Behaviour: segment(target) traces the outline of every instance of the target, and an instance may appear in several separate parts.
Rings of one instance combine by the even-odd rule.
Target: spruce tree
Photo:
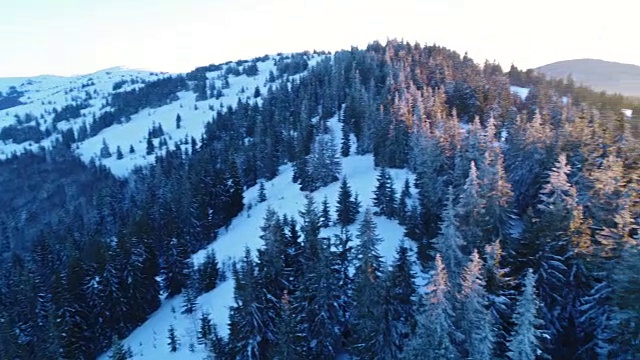
[[[404,359],[422,359],[433,360],[448,359],[452,360],[461,358],[454,344],[459,335],[453,325],[454,314],[451,302],[451,289],[449,284],[448,275],[441,257],[437,254],[435,260],[435,272],[427,287],[427,292],[422,298],[419,309],[417,331],[408,343],[402,357]]]
[[[439,235],[434,239],[436,251],[441,254],[444,263],[448,273],[452,279],[451,283],[454,289],[458,289],[459,280],[462,273],[462,269],[465,265],[466,261],[461,249],[466,244],[458,230],[458,224],[455,218],[455,209],[453,203],[453,189],[450,185],[448,192],[446,206],[443,212]]]
[[[492,316],[487,308],[488,302],[488,295],[485,289],[485,282],[483,274],[483,263],[477,251],[478,250],[474,250],[464,271],[462,277],[462,290],[461,294],[462,306],[462,331],[466,340],[466,353],[468,358],[489,360],[495,358],[494,352],[495,330]]]
[[[220,271],[218,265],[217,259],[214,250],[210,248],[207,252],[203,261],[197,269],[197,277],[199,286],[198,287],[200,292],[206,293],[214,289],[217,285]]]
[[[100,157],[104,159],[110,158],[112,155],[112,154],[107,143],[105,138],[103,138],[102,145],[100,152]]]
[[[209,347],[213,338],[213,326],[209,314],[203,311],[199,319],[199,323],[197,339],[198,344],[206,347],[207,348]]]
[[[150,136],[147,137],[146,150],[146,155],[150,155],[154,154],[155,150],[155,146],[153,140]]]
[[[356,236],[359,241],[355,248],[356,269],[354,274],[352,328],[354,339],[351,347],[354,353],[361,358],[368,359],[373,359],[384,351],[383,295],[384,291],[384,263],[378,249],[381,239],[378,234],[371,210],[367,208]]]
[[[261,181],[259,182],[258,195],[258,202],[261,203],[266,201],[267,199],[265,186],[263,181]]]
[[[125,347],[121,341],[114,337],[113,345],[109,356],[109,360],[126,360],[131,359],[133,355],[130,347]]]
[[[483,249],[486,244],[482,244],[483,226],[486,222],[485,217],[485,202],[480,196],[480,184],[475,164],[472,160],[469,171],[469,175],[465,183],[456,208],[456,218],[458,221],[461,235],[466,241],[465,251],[470,252],[478,248]]]
[[[173,325],[174,324],[171,324],[168,330],[168,337],[167,335],[168,343],[167,343],[170,352],[175,352],[178,350],[179,344],[179,340],[176,334],[176,331]]]
[[[116,159],[118,160],[122,160],[124,157],[121,147],[118,144],[116,151]]]
[[[540,328],[544,323],[538,316],[538,312],[540,305],[536,295],[535,282],[535,277],[532,270],[529,269],[524,280],[524,288],[522,293],[518,300],[513,319],[515,326],[513,332],[508,341],[508,345],[509,351],[506,355],[513,360],[534,360],[543,357],[543,354],[540,343],[543,334]]]
[[[330,212],[328,197],[325,195],[321,204],[320,223],[321,228],[326,228],[330,227],[332,222],[331,211]]]
[[[407,340],[414,333],[416,326],[415,299],[417,292],[415,281],[416,275],[412,269],[413,265],[409,253],[409,248],[403,243],[397,248],[395,258],[390,270],[386,275],[384,287],[384,327],[385,335],[384,358],[397,359],[403,351]]]
[[[380,170],[377,177],[377,184],[374,193],[373,205],[379,210],[375,214],[391,218],[395,218],[396,202],[396,193],[393,181],[387,169],[383,167]]]
[[[336,223],[343,227],[350,225],[354,223],[359,212],[359,205],[353,197],[350,186],[345,175],[341,181],[336,209]]]
[[[131,146],[130,144],[129,150],[129,154],[135,154],[135,149],[132,144]]]

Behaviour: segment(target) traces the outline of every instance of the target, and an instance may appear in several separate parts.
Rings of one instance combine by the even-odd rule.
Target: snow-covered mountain
[[[188,142],[190,138],[200,139],[206,124],[216,111],[235,106],[239,100],[251,100],[259,102],[262,95],[284,77],[282,69],[278,70],[278,64],[286,64],[293,54],[281,54],[273,56],[265,56],[248,61],[231,62],[199,68],[187,74],[174,74],[116,67],[81,76],[67,77],[45,75],[29,78],[0,78],[0,159],[41,146],[50,147],[53,141],[60,140],[64,132],[72,128],[75,139],[73,147],[78,155],[87,162],[93,159],[106,165],[116,175],[125,176],[137,165],[143,165],[153,161],[156,153],[168,148],[173,149],[174,144]],[[189,85],[170,95],[161,105],[126,111],[124,116],[114,109],[113,98],[119,93],[130,93],[160,79],[186,78]],[[118,116],[113,124],[97,131],[91,131],[91,123],[110,110]],[[305,59],[307,69],[313,67],[324,54],[297,54]],[[147,149],[150,130],[160,128],[152,140],[156,151],[148,154]],[[198,97],[193,85],[200,81],[207,96]],[[113,156],[101,156],[101,151],[105,142]],[[304,75],[302,71],[286,78],[294,78]],[[118,159],[116,152],[118,146],[122,153],[122,159]],[[175,120],[179,114],[181,119],[179,128]],[[165,147],[159,146],[166,140]]]
[[[200,296],[197,301],[197,310],[192,314],[180,314],[184,295],[180,295],[163,302],[162,306],[141,326],[123,341],[124,345],[130,347],[133,353],[133,359],[156,359],[201,360],[208,356],[204,347],[197,345],[198,319],[202,312],[208,313],[222,335],[226,336],[228,332],[229,307],[234,304],[233,295],[234,281],[230,279],[218,285],[215,289]],[[260,237],[261,229],[267,209],[271,208],[280,214],[285,214],[300,220],[298,212],[305,204],[305,194],[291,180],[293,171],[291,165],[281,167],[278,177],[265,183],[267,201],[258,203],[258,184],[244,192],[245,209],[218,238],[215,242],[192,256],[193,264],[200,265],[209,249],[213,249],[224,268],[233,260],[240,260],[247,246],[254,254],[264,244]],[[350,156],[342,159],[343,175],[347,177],[354,193],[358,193],[362,203],[362,208],[371,207],[374,188],[377,182],[373,156],[370,154],[362,156]],[[377,230],[383,241],[379,249],[387,263],[391,264],[396,249],[403,239],[404,228],[395,221],[382,217],[376,217]],[[337,200],[339,181],[312,193],[318,205],[326,196],[333,212]],[[406,178],[413,182],[414,176],[408,170],[391,169],[390,174],[399,193]],[[171,325],[175,328],[181,344],[177,352],[170,352],[166,344],[167,330]],[[322,230],[321,236],[331,236],[340,232],[338,225]],[[328,123],[334,132],[339,131],[340,125],[335,117]],[[348,228],[355,234],[363,215],[360,213],[359,219]],[[415,250],[415,244],[407,240],[405,245]],[[108,360],[109,353],[101,355],[100,360]],[[424,278],[418,278],[418,284],[426,283]],[[194,345],[194,351],[190,351],[190,345]]]

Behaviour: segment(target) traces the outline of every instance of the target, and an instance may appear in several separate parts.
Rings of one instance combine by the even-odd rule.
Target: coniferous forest
[[[229,336],[221,336],[207,313],[199,314],[198,342],[216,359],[332,359],[346,354],[355,359],[640,359],[640,183],[638,125],[619,111],[634,106],[621,96],[596,92],[567,80],[549,80],[531,71],[504,69],[494,63],[477,64],[469,57],[441,47],[391,41],[333,53],[309,69],[302,53],[281,64],[261,102],[240,100],[234,107],[212,110],[204,135],[157,154],[153,164],[136,168],[128,178],[116,178],[100,162],[82,163],[71,149],[79,134],[63,135],[52,147],[19,153],[0,163],[0,359],[92,359],[110,349],[113,359],[127,359],[131,355],[120,342],[159,308],[162,298],[184,294],[183,312],[192,314],[196,297],[215,288],[226,276],[235,279],[234,306],[230,309]],[[209,244],[245,207],[243,191],[258,184],[266,200],[264,184],[278,175],[280,165],[293,164],[293,182],[308,194],[299,222],[270,208],[261,227],[262,248],[224,269],[213,251],[196,267],[189,257]],[[86,126],[94,133],[113,124],[115,118],[171,101],[178,91],[191,90],[203,98],[213,97],[201,77],[207,68],[145,84],[137,90],[113,94],[111,110]],[[339,157],[372,153],[378,173],[372,208],[362,207],[350,183],[341,173]],[[397,220],[405,229],[405,244],[415,244],[416,253],[400,245],[391,264],[382,259],[374,216]],[[408,168],[416,178],[397,193],[387,170]],[[309,193],[339,181],[338,204],[316,199]],[[341,138],[328,137],[327,121],[337,115],[342,129]],[[169,352],[180,346],[174,329],[164,335]],[[322,237],[319,229],[332,225],[344,227],[338,236]],[[524,100],[511,91],[511,85],[531,88]],[[417,272],[428,274],[427,286],[418,286]],[[417,202],[408,201],[411,187],[417,192]],[[356,222],[357,232],[345,229]]]

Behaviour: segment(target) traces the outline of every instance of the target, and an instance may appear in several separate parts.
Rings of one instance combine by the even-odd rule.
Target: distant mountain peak
[[[535,69],[536,71],[544,74],[549,77],[558,78],[564,78],[570,75],[577,83],[581,83],[589,86],[597,90],[602,90],[612,93],[619,93],[629,96],[640,96],[640,66],[632,64],[623,63],[599,59],[583,58],[582,59],[564,60],[542,66]]]

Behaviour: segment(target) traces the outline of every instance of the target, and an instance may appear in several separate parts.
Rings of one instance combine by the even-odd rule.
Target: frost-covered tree
[[[175,327],[171,324],[168,329],[168,333],[167,337],[168,343],[167,343],[170,352],[177,352],[179,345],[179,341],[178,337],[176,333]]]
[[[524,280],[524,288],[522,293],[518,300],[513,318],[515,326],[513,332],[508,341],[508,345],[509,351],[506,355],[513,360],[535,360],[543,357],[540,339],[544,336],[540,328],[545,324],[539,317],[538,311],[540,307],[539,301],[536,294],[535,283],[535,277],[532,270],[529,269]]]
[[[359,212],[360,205],[353,196],[351,188],[347,180],[346,176],[343,176],[340,186],[336,208],[336,223],[342,227],[350,225],[354,223]]]
[[[100,152],[100,157],[104,159],[110,158],[112,155],[111,150],[110,152],[109,146],[105,138],[103,138],[102,145]]]
[[[464,270],[462,277],[461,306],[462,304],[462,331],[465,337],[466,351],[467,357],[471,359],[494,359],[495,328],[492,316],[488,309],[488,295],[485,289],[485,283],[483,271],[483,263],[477,251],[478,250],[474,250],[467,265]]]
[[[425,359],[429,360],[444,359],[460,359],[460,355],[455,346],[455,342],[459,335],[453,324],[454,313],[451,301],[451,289],[449,283],[447,271],[441,257],[437,254],[435,260],[435,272],[426,289],[427,293],[422,296],[419,309],[417,331],[408,343],[402,357],[404,359]]]
[[[451,283],[456,290],[458,287],[459,281],[462,270],[466,263],[466,259],[462,252],[462,247],[466,244],[458,229],[458,223],[455,217],[455,210],[453,202],[453,188],[450,186],[448,191],[446,204],[444,209],[440,226],[440,231],[438,235],[434,240],[435,245],[434,247],[437,253],[441,254],[443,262],[451,279]]]
[[[332,218],[330,209],[329,204],[328,197],[325,195],[321,204],[320,217],[320,226],[323,228],[327,228],[331,226],[332,222]]]
[[[397,359],[404,349],[407,339],[412,335],[415,330],[416,324],[415,315],[415,300],[417,292],[415,283],[416,275],[412,268],[412,260],[410,256],[408,247],[401,243],[397,249],[395,258],[393,263],[385,278],[384,299],[384,337],[385,341],[384,352],[382,358]]]
[[[265,186],[263,181],[261,181],[259,182],[258,195],[258,202],[261,203],[266,201],[267,199],[266,191]]]
[[[356,237],[359,241],[354,250],[356,265],[354,274],[353,295],[353,308],[351,316],[351,321],[353,334],[352,351],[362,359],[376,359],[378,355],[382,353],[384,349],[383,301],[382,296],[384,292],[384,263],[378,249],[381,239],[378,234],[371,210],[367,208],[364,214],[364,218],[359,227]]]
[[[382,167],[379,172],[377,178],[377,184],[374,192],[373,205],[379,210],[374,214],[391,218],[395,218],[396,212],[396,192],[394,184],[389,172],[386,168]]]
[[[473,249],[482,248],[487,244],[481,244],[483,231],[482,226],[486,224],[485,215],[485,201],[480,196],[480,184],[476,167],[473,160],[470,165],[469,174],[460,195],[458,203],[456,207],[456,218],[458,222],[461,235],[465,240],[466,244],[465,250],[470,253]]]

